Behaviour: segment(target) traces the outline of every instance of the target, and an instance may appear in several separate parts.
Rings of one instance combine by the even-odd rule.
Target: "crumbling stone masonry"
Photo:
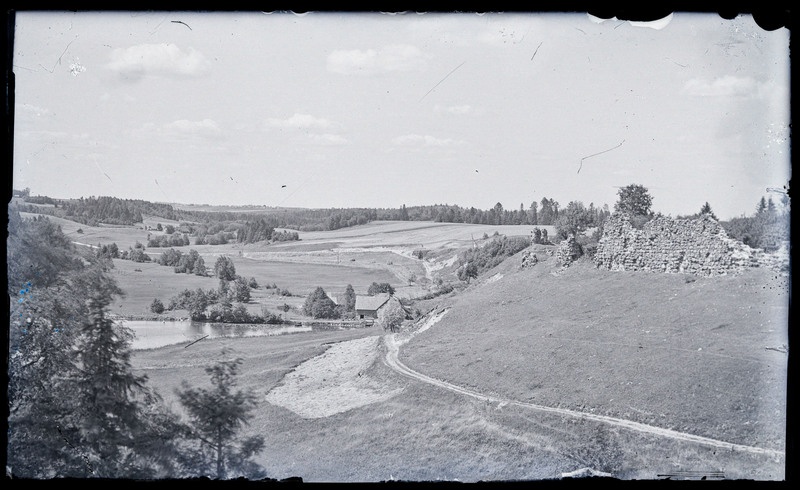
[[[581,247],[577,243],[574,235],[570,235],[565,239],[560,242],[557,252],[557,262],[564,267],[568,267],[571,263],[582,255]]]
[[[522,253],[522,259],[521,268],[523,269],[535,266],[538,262],[538,258],[534,252],[530,250],[527,250]]]
[[[729,237],[722,226],[708,215],[690,219],[675,219],[661,215],[644,224],[641,230],[634,228],[625,214],[614,214],[605,222],[602,237],[598,245],[594,260],[598,268],[632,271],[639,270],[676,273],[686,273],[707,276],[720,275],[739,272],[749,267],[759,266],[759,252],[736,240]]]

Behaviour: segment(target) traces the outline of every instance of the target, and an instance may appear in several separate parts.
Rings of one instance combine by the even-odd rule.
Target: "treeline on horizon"
[[[290,208],[270,210],[226,211],[215,211],[178,209],[168,204],[106,196],[71,199],[56,199],[45,196],[31,196],[28,188],[22,191],[14,190],[14,196],[33,206],[20,205],[19,211],[53,215],[91,226],[102,224],[131,225],[142,222],[144,216],[155,216],[174,221],[185,221],[203,224],[223,222],[236,222],[243,223],[263,221],[273,228],[287,228],[303,232],[314,231],[326,231],[366,224],[377,220],[418,221],[496,225],[554,225],[559,215],[560,205],[556,200],[544,197],[526,208],[521,203],[519,209],[505,209],[500,202],[488,210],[445,204],[421,205],[396,208],[334,208],[318,209]],[[591,203],[587,209],[597,221],[603,221],[610,213],[607,205],[597,209]]]
[[[239,211],[215,211],[178,209],[168,204],[106,196],[75,199],[55,199],[45,196],[30,196],[30,189],[12,191],[14,196],[25,201],[17,206],[18,211],[52,215],[92,226],[102,223],[131,226],[142,222],[144,216],[159,217],[181,223],[176,228],[185,243],[187,233],[195,237],[195,244],[222,244],[232,240],[242,243],[253,243],[266,240],[276,241],[299,240],[298,232],[278,231],[282,227],[303,232],[332,230],[366,224],[373,221],[424,221],[492,225],[516,225],[555,226],[562,238],[581,229],[595,227],[601,230],[604,222],[612,214],[607,204],[597,208],[592,202],[588,207],[579,201],[571,201],[563,209],[555,199],[542,198],[539,202],[533,201],[526,209],[521,202],[519,209],[505,209],[500,202],[488,210],[445,204],[422,205],[396,208],[338,208],[316,209],[294,208]],[[770,198],[761,197],[752,216],[743,216],[720,222],[729,235],[755,248],[773,250],[789,237],[789,195],[783,194],[778,205]],[[166,241],[167,236],[155,236],[147,246],[162,247],[177,245]],[[624,189],[633,189],[647,197],[649,208],[652,198],[646,188],[633,184]],[[696,215],[709,213],[716,219],[707,201]]]

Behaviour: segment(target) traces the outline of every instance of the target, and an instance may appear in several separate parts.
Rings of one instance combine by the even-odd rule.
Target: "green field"
[[[227,346],[244,359],[240,386],[254,390],[260,403],[246,432],[263,434],[268,446],[256,459],[274,479],[301,476],[305,481],[458,480],[464,481],[560,478],[561,473],[588,467],[625,479],[653,479],[665,474],[714,472],[730,479],[781,480],[785,475],[788,327],[788,278],[763,267],[740,274],[711,278],[684,275],[601,271],[585,258],[562,270],[545,251],[555,247],[535,246],[540,263],[523,271],[516,255],[471,282],[464,290],[413,304],[423,313],[435,307],[448,310],[439,322],[402,344],[398,359],[410,369],[440,385],[408,376],[389,363],[387,347],[392,341],[379,327],[265,337],[206,340],[186,348],[181,345],[133,353],[133,364],[173,409],[179,408],[173,391],[184,379],[197,386],[206,383],[205,367]],[[527,236],[533,227],[496,227],[409,222],[381,222],[347,229],[303,234],[297,243],[181,247],[198,249],[210,270],[219,254],[231,256],[239,275],[259,281],[248,308],[255,313],[287,304],[293,308],[286,316],[297,319],[306,294],[317,286],[338,294],[350,283],[361,294],[373,282],[389,282],[408,298],[427,290],[432,274],[443,274],[451,281],[459,250],[483,243],[483,232]],[[127,295],[113,305],[113,312],[125,316],[145,316],[154,297],[165,302],[183,289],[217,288],[217,278],[174,273],[171,267],[117,260],[112,272]],[[265,398],[288,380],[288,375],[311,361],[321,363],[316,374],[325,391],[303,393],[309,406],[325,401],[355,399],[361,382],[385,397],[335,414],[306,418]],[[379,339],[370,366],[351,379],[333,381],[342,365],[319,354],[365,336]],[[145,242],[147,231],[129,227],[90,227],[55,219],[74,241],[88,244]],[[753,449],[731,451],[663,435],[662,429]],[[653,433],[575,417],[569,413],[601,415],[653,427]],[[285,298],[262,286],[273,283],[295,294]],[[429,249],[426,262],[411,257],[412,250]],[[552,407],[553,413],[525,407]],[[163,250],[147,249],[154,258]]]
[[[461,246],[472,246],[471,235],[479,235],[475,243],[482,243],[484,230],[496,229],[510,234],[527,235],[531,227],[515,226],[456,225],[443,223],[378,222],[350,229],[310,233],[311,239],[298,242],[212,245],[192,245],[174,248],[185,253],[192,249],[197,250],[203,258],[210,274],[217,258],[225,254],[233,260],[238,274],[246,278],[254,277],[260,285],[275,285],[303,298],[318,286],[331,293],[342,293],[348,284],[353,286],[357,294],[364,294],[373,282],[392,284],[398,296],[410,298],[426,294],[432,278],[423,262],[409,255],[424,245],[430,252],[427,267],[440,270],[446,279],[455,281],[451,267],[438,269],[436,261],[452,263]],[[148,315],[150,303],[156,298],[164,302],[184,289],[214,289],[218,284],[215,278],[173,273],[172,267],[164,267],[154,263],[136,263],[115,259],[115,276],[127,296],[114,305],[114,312],[124,316]],[[52,218],[76,242],[91,244],[116,242],[120,247],[131,246],[137,241],[145,244],[148,231],[133,227],[86,227],[64,219]],[[296,298],[276,297],[271,291],[256,290],[247,309],[258,314],[262,305],[272,309],[287,303],[294,306],[303,304]],[[146,248],[147,253],[156,261],[165,248]],[[421,243],[402,246],[406,233]],[[151,226],[162,221],[157,218],[148,218]],[[185,312],[179,311],[165,314],[185,316]],[[83,229],[83,234],[77,234],[78,227]]]
[[[411,368],[426,375],[489,396],[629,420],[653,427],[776,452],[786,451],[787,279],[766,269],[755,269],[738,276],[699,278],[694,276],[600,271],[582,259],[564,271],[555,266],[554,259],[542,253],[538,266],[522,271],[515,256],[473,282],[464,292],[423,303],[448,309],[443,319],[402,346],[400,359]],[[325,417],[304,418],[287,409],[262,400],[247,433],[264,434],[268,447],[257,459],[275,479],[299,476],[308,481],[378,481],[390,479],[467,481],[558,478],[562,473],[588,467],[625,479],[657,479],[666,474],[715,474],[727,479],[783,480],[785,456],[728,450],[502,403],[483,401],[401,376],[382,361],[382,349],[367,373],[369,381],[387,391],[402,390],[388,399]],[[301,363],[321,353],[327,343],[384,332],[373,330],[301,334],[280,338],[228,339],[202,343],[202,353],[181,351],[179,346],[135,353],[136,363],[174,404],[170,389],[184,379],[202,384],[205,361],[226,345],[245,359],[242,382],[262,399]],[[355,396],[346,383],[342,384],[343,396]],[[335,374],[335,363],[318,375]]]

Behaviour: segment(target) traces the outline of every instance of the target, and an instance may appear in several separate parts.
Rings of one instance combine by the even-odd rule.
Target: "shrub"
[[[154,313],[159,314],[163,313],[165,310],[165,308],[163,304],[158,298],[154,299],[150,306],[150,311]]]
[[[232,286],[229,291],[233,294],[233,300],[239,302],[249,302],[251,298],[250,291],[250,287],[247,281],[241,276],[237,276],[235,280],[232,282]]]
[[[598,242],[592,237],[587,237],[582,235],[578,235],[575,239],[580,249],[581,255],[584,255],[590,258],[594,258],[598,246]]]
[[[387,305],[380,309],[378,316],[377,323],[385,329],[394,332],[399,329],[400,326],[405,319],[405,311],[399,302],[400,301],[390,301]]]
[[[477,249],[470,249],[463,252],[460,258],[460,265],[458,271],[458,276],[462,281],[469,282],[469,279],[476,277],[479,273],[494,267],[507,258],[530,246],[530,240],[523,237],[511,237],[501,236],[496,238]]]
[[[377,294],[384,293],[388,293],[391,295],[393,295],[395,291],[393,287],[388,283],[381,283],[373,282],[369,287],[367,293],[368,295],[373,296]]]
[[[317,287],[307,298],[303,306],[303,313],[314,318],[323,318],[330,319],[337,318],[336,304],[330,299],[321,287]]]

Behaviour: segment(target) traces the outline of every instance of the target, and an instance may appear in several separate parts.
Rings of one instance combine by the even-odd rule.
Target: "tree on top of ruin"
[[[713,219],[718,220],[718,219],[712,210],[710,205],[708,202],[704,202],[706,203],[701,207],[700,213],[701,215],[705,214],[709,214]]]
[[[646,187],[636,184],[632,184],[618,189],[618,194],[619,198],[614,207],[615,212],[623,212],[633,216],[645,216],[650,217],[653,213],[651,209],[652,203],[652,197]]]

